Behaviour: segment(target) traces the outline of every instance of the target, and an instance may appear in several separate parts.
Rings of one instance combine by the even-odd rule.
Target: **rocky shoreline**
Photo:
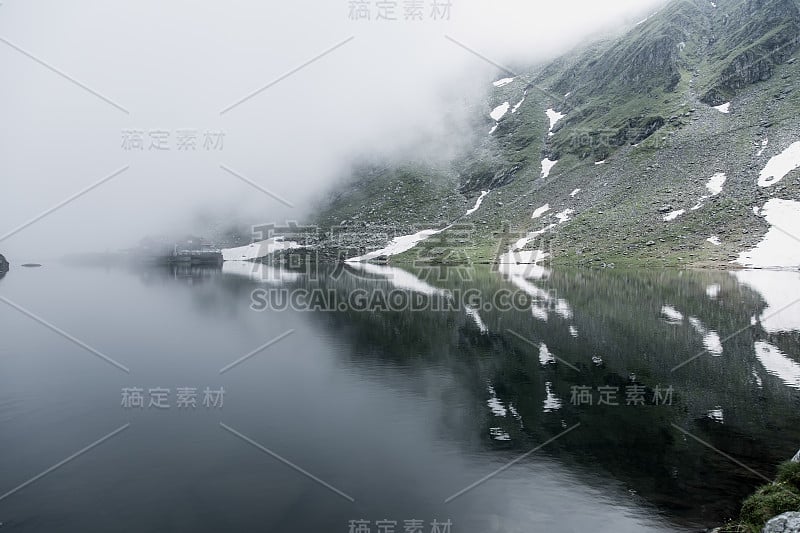
[[[800,533],[800,450],[793,458],[779,465],[775,481],[761,486],[750,496],[744,500],[738,519],[714,530],[710,533],[757,532],[768,533]]]

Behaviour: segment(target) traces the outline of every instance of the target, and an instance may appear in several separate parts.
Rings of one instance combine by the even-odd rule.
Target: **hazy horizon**
[[[356,157],[445,158],[459,145],[448,140],[468,116],[468,103],[479,102],[501,70],[446,38],[450,37],[500,65],[527,66],[549,60],[595,34],[618,31],[653,11],[663,0],[598,3],[581,0],[532,5],[516,0],[486,4],[471,0],[452,0],[448,20],[433,20],[427,2],[422,21],[404,20],[404,3],[397,2],[396,21],[377,20],[374,5],[370,20],[351,20],[351,2],[344,0],[311,6],[301,4],[229,5],[207,2],[169,4],[138,2],[112,6],[101,2],[23,2],[11,0],[0,5],[0,58],[11,81],[0,88],[8,128],[2,133],[3,195],[0,204],[0,236],[11,231],[116,172],[122,172],[0,243],[0,251],[13,259],[35,260],[72,250],[98,251],[127,247],[148,234],[197,231],[192,225],[200,215],[244,224],[307,219],[313,201],[345,173]],[[230,172],[251,180],[293,206],[288,206],[248,185]],[[414,151],[421,139],[440,139],[422,153]],[[143,149],[136,149],[136,135],[142,135]],[[169,149],[150,149],[154,141]]]

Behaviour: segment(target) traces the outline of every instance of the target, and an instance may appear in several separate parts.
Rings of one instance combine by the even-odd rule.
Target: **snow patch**
[[[658,10],[653,13],[649,15],[644,19],[636,23],[637,26],[640,25],[644,23],[648,20],[656,15],[659,11]]]
[[[505,102],[497,107],[490,113],[491,118],[498,121],[506,114],[510,107],[510,102]]]
[[[600,165],[605,164],[606,161],[604,160],[600,160],[602,161],[598,161],[593,164],[597,165]]]
[[[554,165],[558,162],[557,160],[553,161],[548,158],[544,158],[541,163],[542,169],[541,174],[541,178],[547,178],[550,172]]]
[[[715,422],[724,423],[724,414],[722,409],[718,405],[715,409],[707,411],[707,417],[715,421]]]
[[[566,115],[555,111],[551,108],[546,110],[546,114],[548,118],[550,123],[548,132],[551,133],[556,123]]]
[[[727,102],[717,106],[714,106],[714,109],[718,110],[720,112],[725,114],[729,113],[730,102]]]
[[[800,202],[781,199],[770,199],[763,208],[761,212],[771,227],[763,239],[752,250],[741,252],[735,262],[745,266],[765,268],[800,268],[800,242],[796,239],[800,238]]]
[[[768,138],[764,138],[761,143],[761,147],[756,154],[757,157],[761,156],[763,153],[768,144]]]
[[[761,172],[758,181],[759,187],[767,187],[779,182],[790,172],[800,166],[800,142],[794,142],[781,153],[771,158]]]
[[[666,221],[671,221],[684,214],[685,210],[684,209],[680,209],[680,210],[673,211],[665,215],[664,214],[663,220]]]
[[[570,194],[571,197],[575,197],[581,190],[580,188],[575,188]]]
[[[511,110],[511,114],[516,113],[516,112],[525,100],[525,96],[523,96],[521,100],[516,104],[515,104]]]
[[[509,252],[500,257],[510,256],[507,258],[511,259],[510,263],[536,263],[546,258],[549,254],[538,250],[534,252],[541,255],[536,255],[536,261],[523,261],[520,254],[524,254],[524,252],[518,252],[521,250],[537,237],[552,228],[552,224],[542,229],[530,232],[526,235],[516,241],[509,250]]]
[[[284,241],[282,237],[274,237],[272,238],[256,242],[245,246],[223,249],[221,251],[224,261],[246,261],[253,260],[268,256],[273,252],[290,249],[301,248],[302,246],[296,242],[292,241]]]
[[[692,211],[697,210],[703,207],[704,201],[721,193],[723,189],[723,186],[727,178],[725,173],[715,173],[706,184],[706,188],[709,190],[710,194],[701,196],[698,200],[697,204],[691,208]]]
[[[559,223],[564,223],[570,220],[571,215],[575,213],[576,212],[572,209],[566,209],[566,210],[559,212],[554,216],[558,219]]]
[[[720,246],[721,244],[720,238],[716,236],[712,236],[708,238],[707,237],[706,241],[716,246]]]
[[[538,218],[545,213],[550,210],[550,208],[549,203],[534,210],[531,216],[532,220]]]
[[[526,251],[522,251],[531,241],[553,228],[556,224],[550,224],[544,228],[531,232],[519,239],[510,247],[508,252],[500,256],[498,263],[503,264],[517,265],[520,264],[537,264],[550,255],[540,250]],[[508,272],[509,274],[518,275],[516,272]]]
[[[471,209],[467,210],[465,215],[469,215],[475,212],[480,206],[485,196],[489,194],[489,190],[485,191],[481,191],[481,193],[477,199],[475,204],[474,205]]]
[[[495,123],[493,127],[490,129],[489,134],[490,135],[494,133],[498,127],[500,125],[497,123]]]
[[[578,331],[576,327],[570,324],[569,329],[570,334],[573,338],[577,338],[579,334],[578,335]]]
[[[502,87],[513,82],[515,80],[514,76],[509,78],[503,78],[492,83],[493,87]]]
[[[549,254],[540,250],[525,251],[515,250],[518,263],[523,264],[536,264],[540,262],[548,256]]]
[[[444,230],[427,229],[411,235],[396,237],[385,247],[354,258],[347,259],[346,262],[351,263],[365,262],[381,256],[390,256],[399,254],[409,250],[421,242],[434,235],[439,233]]]
[[[726,180],[726,173],[715,173],[706,184],[706,188],[710,191],[712,196],[715,196],[721,193],[723,189],[723,186]]]
[[[506,253],[500,256],[499,261],[500,265],[523,265],[521,270],[526,271],[525,265],[536,265],[550,255],[540,250],[526,251],[521,251],[539,232],[533,232],[528,236],[524,237],[515,242],[511,249]],[[519,275],[519,272],[514,272],[510,271],[506,273],[515,275]]]

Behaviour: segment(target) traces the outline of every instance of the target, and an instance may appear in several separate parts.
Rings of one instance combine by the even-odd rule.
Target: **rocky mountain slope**
[[[488,90],[483,115],[475,118],[476,143],[447,168],[430,168],[416,161],[399,167],[361,167],[323,206],[316,221],[324,228],[335,228],[322,243],[336,249],[336,234],[350,232],[365,236],[338,253],[341,258],[379,248],[392,238],[428,229],[442,229],[390,260],[444,263],[514,261],[527,262],[533,250],[544,250],[556,264],[621,265],[731,266],[734,260],[761,266],[800,266],[800,143],[797,54],[800,47],[800,2],[792,0],[675,0],[620,36],[587,46],[545,65],[516,73],[501,73]]]

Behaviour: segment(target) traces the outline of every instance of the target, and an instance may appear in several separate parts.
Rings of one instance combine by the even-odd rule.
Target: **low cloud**
[[[6,126],[0,136],[0,236],[12,230],[125,166],[126,170],[0,243],[0,252],[32,258],[55,255],[70,250],[111,250],[128,246],[147,234],[203,230],[210,219],[223,224],[306,218],[310,202],[345,173],[355,157],[405,157],[413,147],[428,146],[419,156],[448,158],[459,142],[427,142],[432,139],[454,141],[499,70],[493,63],[519,68],[548,60],[592,36],[613,32],[655,11],[663,1],[628,0],[609,3],[574,0],[551,2],[451,0],[449,20],[434,20],[431,0],[423,1],[422,20],[405,20],[406,1],[396,1],[395,20],[378,20],[380,1],[366,2],[371,19],[351,20],[356,2],[331,0],[323,2],[172,2],[140,1],[114,5],[104,2],[6,2],[0,8],[0,58],[6,81],[0,88],[0,105]],[[273,198],[285,199],[293,209]]]

